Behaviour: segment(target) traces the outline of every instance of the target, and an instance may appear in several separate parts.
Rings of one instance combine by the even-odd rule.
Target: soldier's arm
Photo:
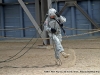
[[[51,30],[51,29],[48,25],[48,18],[46,18],[44,25],[44,30],[48,32],[52,31]]]

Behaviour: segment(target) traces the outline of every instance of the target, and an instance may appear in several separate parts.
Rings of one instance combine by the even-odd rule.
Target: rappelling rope
[[[84,35],[88,34],[92,34],[95,33],[100,32],[100,29],[95,29],[97,30],[87,32],[87,33],[78,34],[74,35],[71,35],[67,36],[68,38],[71,37]],[[6,37],[0,36],[0,38],[12,38],[15,39],[13,38],[15,37]],[[51,39],[49,38],[37,38],[40,39]],[[66,36],[63,36],[64,39]],[[19,38],[15,38],[16,39],[17,39]]]
[[[0,31],[8,31],[19,30],[23,30],[32,28],[36,28],[33,26],[28,26],[30,27],[23,28],[19,28],[7,29],[0,29]],[[83,29],[71,28],[66,26],[62,26],[66,29],[73,30],[84,31],[88,31],[99,30],[97,29]],[[42,26],[41,24],[40,26]]]
[[[68,36],[68,38],[71,37],[83,35],[95,33],[100,31],[99,29],[90,29],[92,30],[96,30],[94,31],[93,31],[85,33],[74,35],[72,35]],[[3,30],[15,30],[20,29],[18,30],[25,29],[29,29],[27,28],[18,28],[14,29],[1,29],[0,31]],[[70,28],[70,30],[80,30],[78,29],[73,28],[75,29],[71,28]],[[23,55],[29,51],[28,49]],[[42,38],[45,39],[50,39],[48,38]],[[66,36],[62,36],[65,37],[66,37]],[[68,28],[67,26],[66,28]],[[31,27],[30,26],[30,28],[31,28]],[[32,26],[32,28],[33,28],[33,27]],[[2,36],[2,38],[3,38],[3,37]],[[9,38],[9,37],[8,36],[8,38]],[[33,45],[32,44],[32,46],[33,46]],[[30,46],[30,48],[31,48],[31,47]]]
[[[37,38],[36,41],[33,43],[31,47],[29,47],[29,49],[23,53],[23,54],[18,57],[11,60],[10,59],[5,61],[1,62],[0,63],[6,62],[10,62],[18,59],[25,55],[36,43],[38,40]]]
[[[84,35],[91,34],[95,33],[100,32],[100,29],[98,29],[98,30],[85,33],[75,35],[71,35],[67,36],[68,38],[71,37]],[[66,36],[63,36],[64,39]]]
[[[100,29],[82,29],[72,28],[65,26],[63,27],[66,29],[72,30],[83,31],[89,31],[100,30]]]
[[[35,35],[34,35],[24,47],[18,52],[16,54],[5,60],[1,61],[0,62],[1,63],[13,61],[14,60],[10,60],[13,58],[23,51],[33,39]],[[22,56],[21,54],[20,58]],[[27,51],[24,53],[25,54]]]
[[[0,29],[0,31],[8,31],[19,30],[23,30],[27,29],[34,28],[34,26],[28,26],[30,27],[23,28],[19,28],[7,29]]]
[[[3,61],[0,61],[0,63],[8,62],[13,61],[20,58],[28,52],[33,46],[34,44],[35,46],[36,41],[37,43],[38,37],[35,42],[28,50],[18,57],[14,59],[11,58],[13,58],[21,52],[23,52],[21,51],[25,48],[26,48],[27,45],[32,41],[33,37],[32,38],[25,47],[22,47],[24,48],[16,54],[10,58],[7,59]],[[13,29],[7,29],[10,30],[15,30]],[[51,7],[52,2],[50,5]],[[5,30],[4,28],[3,30]],[[50,7],[49,6],[49,8],[50,8]],[[46,15],[45,16],[46,18]],[[18,28],[17,27],[17,29],[18,29]],[[22,27],[22,29],[23,29],[23,28]],[[39,28],[38,29],[39,31]],[[1,30],[2,30],[2,29],[1,28]],[[41,33],[42,35],[42,32]],[[11,61],[11,59],[12,59],[12,60]]]

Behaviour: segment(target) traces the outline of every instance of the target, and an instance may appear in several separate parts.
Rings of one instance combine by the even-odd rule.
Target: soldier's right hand
[[[54,33],[56,32],[56,29],[52,28],[51,27],[51,32]]]

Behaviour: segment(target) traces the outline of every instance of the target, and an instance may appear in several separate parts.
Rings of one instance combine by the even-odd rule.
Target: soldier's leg
[[[66,58],[70,55],[68,54],[67,54],[63,51],[65,50],[61,51],[61,54],[64,55],[62,56]],[[57,38],[58,38],[61,43],[62,41],[62,35],[61,34],[57,34]]]
[[[60,41],[56,35],[53,35],[53,39],[52,37],[55,47],[55,56],[58,60],[60,52],[63,52],[64,50],[62,46]]]

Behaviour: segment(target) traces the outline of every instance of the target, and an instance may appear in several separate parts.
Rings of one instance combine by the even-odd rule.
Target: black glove
[[[63,24],[60,24],[60,27],[63,27]]]
[[[58,16],[56,17],[60,17],[60,14],[58,12],[54,13]]]
[[[54,33],[57,31],[53,28],[51,28],[51,32]]]

